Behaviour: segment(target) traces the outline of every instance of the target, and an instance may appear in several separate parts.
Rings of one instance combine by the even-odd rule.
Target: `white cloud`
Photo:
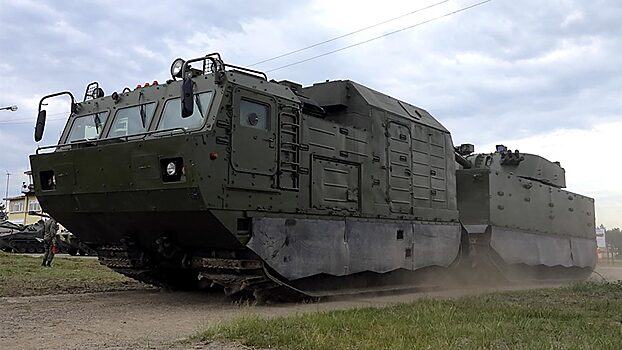
[[[58,34],[67,40],[71,40],[78,43],[85,43],[86,40],[92,39],[90,36],[70,24],[65,20],[59,20],[53,24],[50,28],[50,30]]]
[[[561,27],[564,28],[568,27],[579,22],[581,22],[585,19],[582,12],[577,10],[578,11],[574,11],[567,15],[561,24]]]

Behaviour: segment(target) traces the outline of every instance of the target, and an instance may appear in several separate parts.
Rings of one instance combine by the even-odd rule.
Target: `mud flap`
[[[267,218],[254,218],[252,225],[252,236],[247,246],[257,254],[273,269],[286,279],[293,280],[323,273],[335,276],[343,276],[366,271],[383,273],[399,269],[412,270],[430,266],[448,267],[457,257],[460,244],[460,226],[456,224],[434,224],[407,222],[375,222],[348,219],[338,220]]]
[[[247,246],[261,257],[272,268],[287,279],[295,279],[309,276],[318,273],[325,273],[333,275],[342,275],[346,273],[347,258],[347,248],[344,242],[345,221],[304,219],[261,218],[252,220],[252,237]]]
[[[574,237],[570,239],[571,244],[571,248],[574,266],[583,267],[595,267],[597,262],[597,247],[596,240],[591,239],[578,238]]]
[[[434,266],[448,267],[457,257],[460,249],[461,233],[461,227],[457,225],[421,224],[414,224],[414,266],[413,270],[425,267]]]
[[[490,245],[507,264],[524,264],[533,266],[538,265],[552,266],[577,267],[594,267],[596,260],[596,242],[589,239],[574,237],[567,237],[528,233],[517,230],[513,230],[504,228],[493,227],[490,240]]]

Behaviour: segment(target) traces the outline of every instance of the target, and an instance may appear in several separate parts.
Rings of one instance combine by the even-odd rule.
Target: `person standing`
[[[56,236],[58,229],[58,225],[56,221],[52,218],[49,219],[44,222],[44,235],[43,239],[44,247],[44,254],[43,259],[42,266],[46,266],[51,267],[51,263],[55,253],[56,245]]]

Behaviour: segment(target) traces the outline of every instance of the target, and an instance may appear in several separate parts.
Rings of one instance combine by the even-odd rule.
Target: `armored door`
[[[276,174],[278,150],[276,104],[272,97],[240,88],[235,88],[233,97],[234,103],[232,118],[231,166],[234,172],[243,173],[264,177],[263,181],[256,181],[266,183],[265,177],[272,177]]]
[[[387,158],[389,162],[388,183],[388,196],[390,200],[390,211],[397,213],[412,213],[412,171],[411,148],[411,136],[409,127],[398,122],[390,121],[387,126],[386,132],[387,140]]]

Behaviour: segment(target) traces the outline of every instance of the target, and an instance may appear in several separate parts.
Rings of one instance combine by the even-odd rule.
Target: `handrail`
[[[203,70],[204,74],[206,69],[205,65],[207,61],[208,60],[212,62],[212,66],[218,68],[218,62],[222,63],[222,61],[217,61],[214,57],[210,56],[215,54],[211,54],[202,57],[194,58],[184,62],[181,73],[182,79],[185,79],[186,75],[187,74],[185,74],[191,62],[192,63],[202,61],[204,66]]]
[[[142,133],[117,137],[91,140],[84,140],[76,142],[67,143],[47,146],[39,147],[35,150],[38,155],[40,150],[64,147],[69,146],[73,146],[91,143],[98,142],[114,140],[120,140],[128,142],[130,138],[134,139],[134,138],[138,139],[143,140],[148,136],[157,134],[161,133],[170,132],[177,130],[181,131],[181,133],[188,133],[187,129],[180,127],[171,128],[160,130],[154,130]]]
[[[214,67],[214,72],[223,71],[227,68],[231,68],[249,73],[260,76],[266,80],[268,80],[266,73],[256,70],[240,66],[224,63],[219,53],[215,52],[206,55],[202,57],[194,58],[184,62],[181,74],[182,78],[186,76],[185,74],[191,62],[192,63],[202,61],[203,63],[203,69],[204,75],[206,72],[206,64],[208,60],[212,62],[212,67]]]
[[[230,64],[224,64],[225,67],[228,67],[254,74],[255,75],[259,75],[265,79],[266,80],[268,80],[267,75],[266,73],[248,68],[234,65]]]
[[[219,53],[217,52],[212,52],[214,53],[210,53],[204,56],[205,58],[214,56],[215,57],[217,62],[224,65],[224,63]],[[206,61],[207,63],[206,59],[204,62],[203,69],[204,74],[206,74]],[[216,67],[216,70],[224,70],[224,67]]]

